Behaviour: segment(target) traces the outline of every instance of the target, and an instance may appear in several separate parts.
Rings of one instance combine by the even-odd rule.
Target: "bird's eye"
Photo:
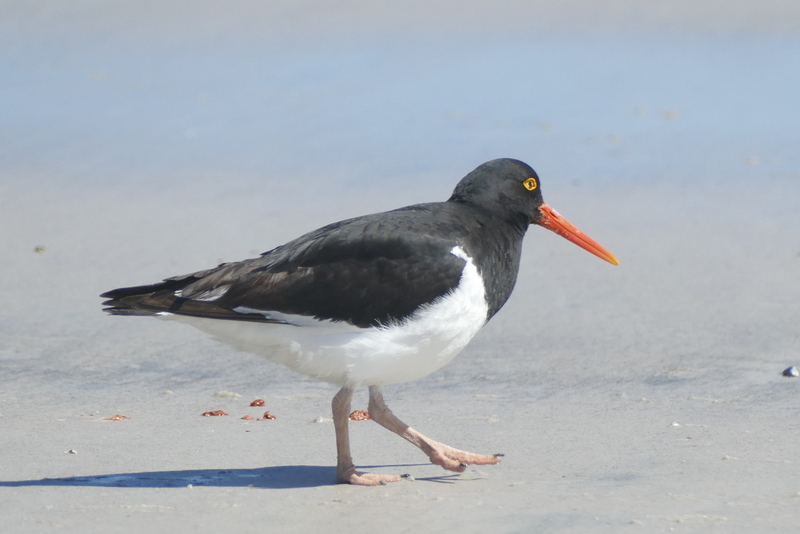
[[[538,186],[537,180],[536,179],[531,177],[523,181],[522,184],[527,190],[531,191],[535,190]]]

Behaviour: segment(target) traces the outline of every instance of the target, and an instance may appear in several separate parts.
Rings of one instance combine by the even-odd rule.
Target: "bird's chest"
[[[519,269],[521,256],[521,241],[522,235],[496,231],[483,236],[478,240],[474,240],[471,247],[474,251],[474,257],[478,259],[478,267],[485,285],[485,298],[488,305],[488,316],[487,320],[494,316],[509,298],[515,285]]]
[[[423,377],[439,369],[453,359],[468,343],[486,322],[488,311],[484,281],[470,258],[465,256],[466,262],[459,284],[452,292],[421,308],[405,321],[370,330],[355,338],[343,347],[350,363],[348,374],[350,380],[356,383],[371,384],[384,384],[408,381]]]

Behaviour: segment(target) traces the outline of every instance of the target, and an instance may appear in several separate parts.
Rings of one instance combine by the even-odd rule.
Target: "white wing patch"
[[[300,327],[313,327],[325,325],[327,323],[333,324],[333,321],[315,319],[314,317],[294,314],[287,314],[275,311],[269,311],[252,308],[244,306],[233,308],[234,312],[242,314],[258,314],[263,316],[268,320]],[[342,323],[350,326],[348,323]]]
[[[230,286],[226,285],[224,286],[220,286],[212,289],[187,296],[183,296],[183,291],[179,289],[174,292],[175,297],[182,298],[186,298],[197,301],[209,302],[221,298],[228,290]]]

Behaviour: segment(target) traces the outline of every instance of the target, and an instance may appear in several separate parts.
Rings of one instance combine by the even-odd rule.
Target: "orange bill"
[[[535,223],[554,232],[566,239],[606,261],[614,265],[619,265],[617,258],[602,246],[575,226],[568,221],[557,212],[546,204],[542,204],[539,209],[542,215],[542,219]]]

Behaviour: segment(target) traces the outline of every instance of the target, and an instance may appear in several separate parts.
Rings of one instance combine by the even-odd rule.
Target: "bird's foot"
[[[504,458],[502,454],[489,455],[477,454],[460,450],[444,445],[439,445],[429,456],[430,460],[433,464],[438,465],[447,470],[462,473],[468,465],[487,465],[499,463]]]
[[[385,484],[392,482],[396,482],[402,479],[403,477],[399,475],[386,475],[370,473],[363,473],[358,471],[353,467],[337,472],[337,478],[339,482],[365,486],[373,486]]]

